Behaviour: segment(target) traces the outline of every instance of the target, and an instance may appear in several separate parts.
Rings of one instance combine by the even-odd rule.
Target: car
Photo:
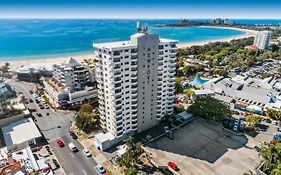
[[[73,132],[69,132],[70,137],[75,140],[77,139],[77,135]]]
[[[147,135],[145,138],[147,139],[145,140],[151,141],[153,139],[151,135]]]
[[[275,120],[273,120],[272,123],[274,125],[279,125],[279,122]]]
[[[164,126],[164,129],[165,133],[169,132],[170,130],[171,129],[167,126]]]
[[[89,150],[85,148],[84,150],[83,148],[83,154],[87,157],[91,157],[92,155],[89,151]]]
[[[60,137],[57,141],[58,146],[60,147],[64,147],[65,145],[62,139]]]
[[[42,114],[37,112],[36,114],[38,117],[42,117]]]
[[[169,167],[174,170],[177,171],[179,169],[176,163],[172,162],[168,162],[168,167]]]
[[[281,128],[280,127],[276,127],[277,132],[278,131],[281,131]]]
[[[99,164],[95,166],[97,167],[96,168],[99,174],[104,175],[106,172],[105,168],[103,167]]]
[[[266,119],[266,120],[267,123],[271,123],[272,122],[271,119]]]
[[[281,134],[275,134],[273,137],[273,139],[277,140],[281,139]]]
[[[29,103],[33,103],[33,100],[31,98],[27,101],[29,101]]]
[[[173,131],[170,131],[166,133],[166,135],[169,139],[173,140],[174,139],[174,135]]]
[[[49,109],[51,108],[47,105],[45,105],[46,110],[47,109]]]
[[[77,152],[78,150],[74,144],[73,143],[69,143],[68,145],[71,151],[73,152]]]
[[[38,104],[38,106],[40,109],[44,109],[44,106],[42,104]]]
[[[31,90],[28,92],[31,94],[33,94],[33,91]]]
[[[233,129],[234,131],[238,131],[239,121],[237,119],[234,123]]]
[[[47,111],[46,115],[49,116],[49,113]]]
[[[239,120],[242,121],[246,121],[246,118],[244,117],[240,117]]]
[[[41,102],[37,99],[35,99],[35,103],[38,104]]]

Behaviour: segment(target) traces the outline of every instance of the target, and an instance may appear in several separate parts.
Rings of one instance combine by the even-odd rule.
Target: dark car
[[[166,136],[172,140],[174,139],[174,135],[173,131],[168,131],[170,132],[166,133]]]
[[[36,114],[38,117],[42,117],[42,114],[41,113],[37,113]]]
[[[39,104],[41,102],[37,99],[35,99],[36,104]]]
[[[76,140],[77,139],[77,135],[73,132],[69,132],[69,134],[71,138]]]
[[[33,103],[33,101],[30,97],[29,102],[29,103]]]
[[[47,111],[46,115],[49,116],[49,113]]]
[[[267,123],[271,123],[272,122],[271,119],[266,119],[266,120]]]

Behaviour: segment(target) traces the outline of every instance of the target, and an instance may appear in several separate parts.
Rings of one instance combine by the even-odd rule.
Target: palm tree
[[[280,162],[273,165],[273,169],[270,171],[270,175],[281,175],[281,163]]]

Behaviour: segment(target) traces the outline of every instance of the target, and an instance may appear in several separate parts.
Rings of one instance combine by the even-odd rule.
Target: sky
[[[268,1],[254,0],[0,0],[0,18],[107,18],[111,19],[116,18],[134,19],[138,18],[147,19],[167,19],[190,18],[217,18],[215,17],[238,19],[281,19],[281,0],[272,0]]]

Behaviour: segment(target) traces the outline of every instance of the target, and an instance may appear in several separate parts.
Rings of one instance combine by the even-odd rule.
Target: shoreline
[[[258,31],[251,30],[247,29],[242,29],[231,27],[226,27],[210,26],[200,26],[200,27],[217,28],[229,29],[233,30],[237,30],[245,32],[244,34],[238,35],[231,37],[224,38],[211,40],[202,41],[194,42],[179,43],[178,46],[178,48],[184,48],[194,46],[200,46],[211,43],[218,42],[229,42],[234,39],[241,39],[250,37],[254,37]]]
[[[84,59],[96,59],[94,50],[92,53],[76,53],[71,54],[71,53],[63,55],[36,56],[28,57],[21,57],[24,59],[10,60],[0,60],[0,66],[1,66],[5,63],[9,62],[10,64],[10,69],[11,71],[15,71],[23,66],[30,64],[37,63],[55,63],[53,64],[67,62],[70,57],[74,58],[76,60],[81,63]],[[235,30],[239,30],[245,32],[244,34],[234,36],[220,39],[209,40],[203,41],[194,42],[180,43],[178,44],[178,48],[184,48],[194,46],[199,46],[215,42],[229,42],[234,39],[239,39],[251,37],[256,35],[257,31],[252,30],[235,28],[229,27],[221,27],[211,26],[211,28],[220,28]],[[200,26],[202,27],[206,27],[210,28],[209,26]]]
[[[37,63],[44,64],[44,63],[48,64],[53,63],[51,64],[66,63],[71,57],[73,58],[80,63],[84,61],[82,60],[89,59],[93,59],[97,58],[95,56],[94,50],[93,53],[75,54],[71,55],[59,56],[47,56],[43,58],[42,58],[43,56],[37,58],[37,59],[33,57],[33,58],[28,59],[16,60],[11,60],[13,61],[6,60],[0,61],[0,66],[1,66],[8,62],[9,64],[10,62],[10,71],[15,71],[22,67],[26,65],[33,64],[39,64]]]

